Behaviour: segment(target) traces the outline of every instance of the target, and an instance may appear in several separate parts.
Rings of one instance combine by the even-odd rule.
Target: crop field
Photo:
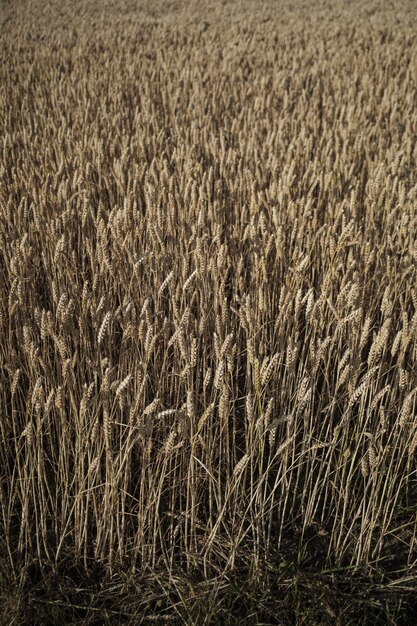
[[[414,1],[272,1],[0,0],[0,625],[89,625],[144,624],[314,626],[413,625],[417,602],[417,6]]]

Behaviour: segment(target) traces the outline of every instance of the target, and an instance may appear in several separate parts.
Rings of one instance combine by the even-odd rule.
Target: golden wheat
[[[410,588],[416,584],[416,409],[417,367],[416,165],[415,120],[416,14],[414,2],[299,2],[184,2],[111,0],[101,7],[92,1],[18,1],[1,3],[0,184],[0,584],[20,597],[13,610],[19,620],[37,584],[49,589],[51,610],[62,611],[53,623],[76,623],[78,605],[93,624],[95,601],[106,607],[99,583],[128,624],[166,617],[170,610],[179,623],[227,623],[238,607],[260,623],[276,623],[281,597],[304,593],[302,581],[314,571],[324,579],[331,572],[369,576],[375,588]],[[298,623],[325,623],[317,597],[337,608],[337,600],[326,600],[331,582],[305,596],[310,614]],[[93,589],[91,595],[79,600],[74,590]]]

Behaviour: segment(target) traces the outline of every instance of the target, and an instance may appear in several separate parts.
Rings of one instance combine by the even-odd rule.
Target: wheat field
[[[197,1],[72,0],[0,2],[0,133],[0,622],[4,624],[107,624],[412,625],[417,604],[417,44],[417,7],[414,1]]]

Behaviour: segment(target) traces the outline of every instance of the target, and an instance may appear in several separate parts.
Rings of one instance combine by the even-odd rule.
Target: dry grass
[[[405,611],[415,599],[416,572],[417,330],[417,151],[416,8],[413,2],[280,2],[147,3],[112,0],[107,2],[1,2],[0,317],[1,592],[4,623],[29,623],[346,624],[411,623]]]

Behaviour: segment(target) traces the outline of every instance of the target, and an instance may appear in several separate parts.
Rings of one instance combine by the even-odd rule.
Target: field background
[[[157,624],[410,625],[417,606],[417,176],[417,6],[414,1],[256,2],[0,1],[0,620],[2,624]]]

